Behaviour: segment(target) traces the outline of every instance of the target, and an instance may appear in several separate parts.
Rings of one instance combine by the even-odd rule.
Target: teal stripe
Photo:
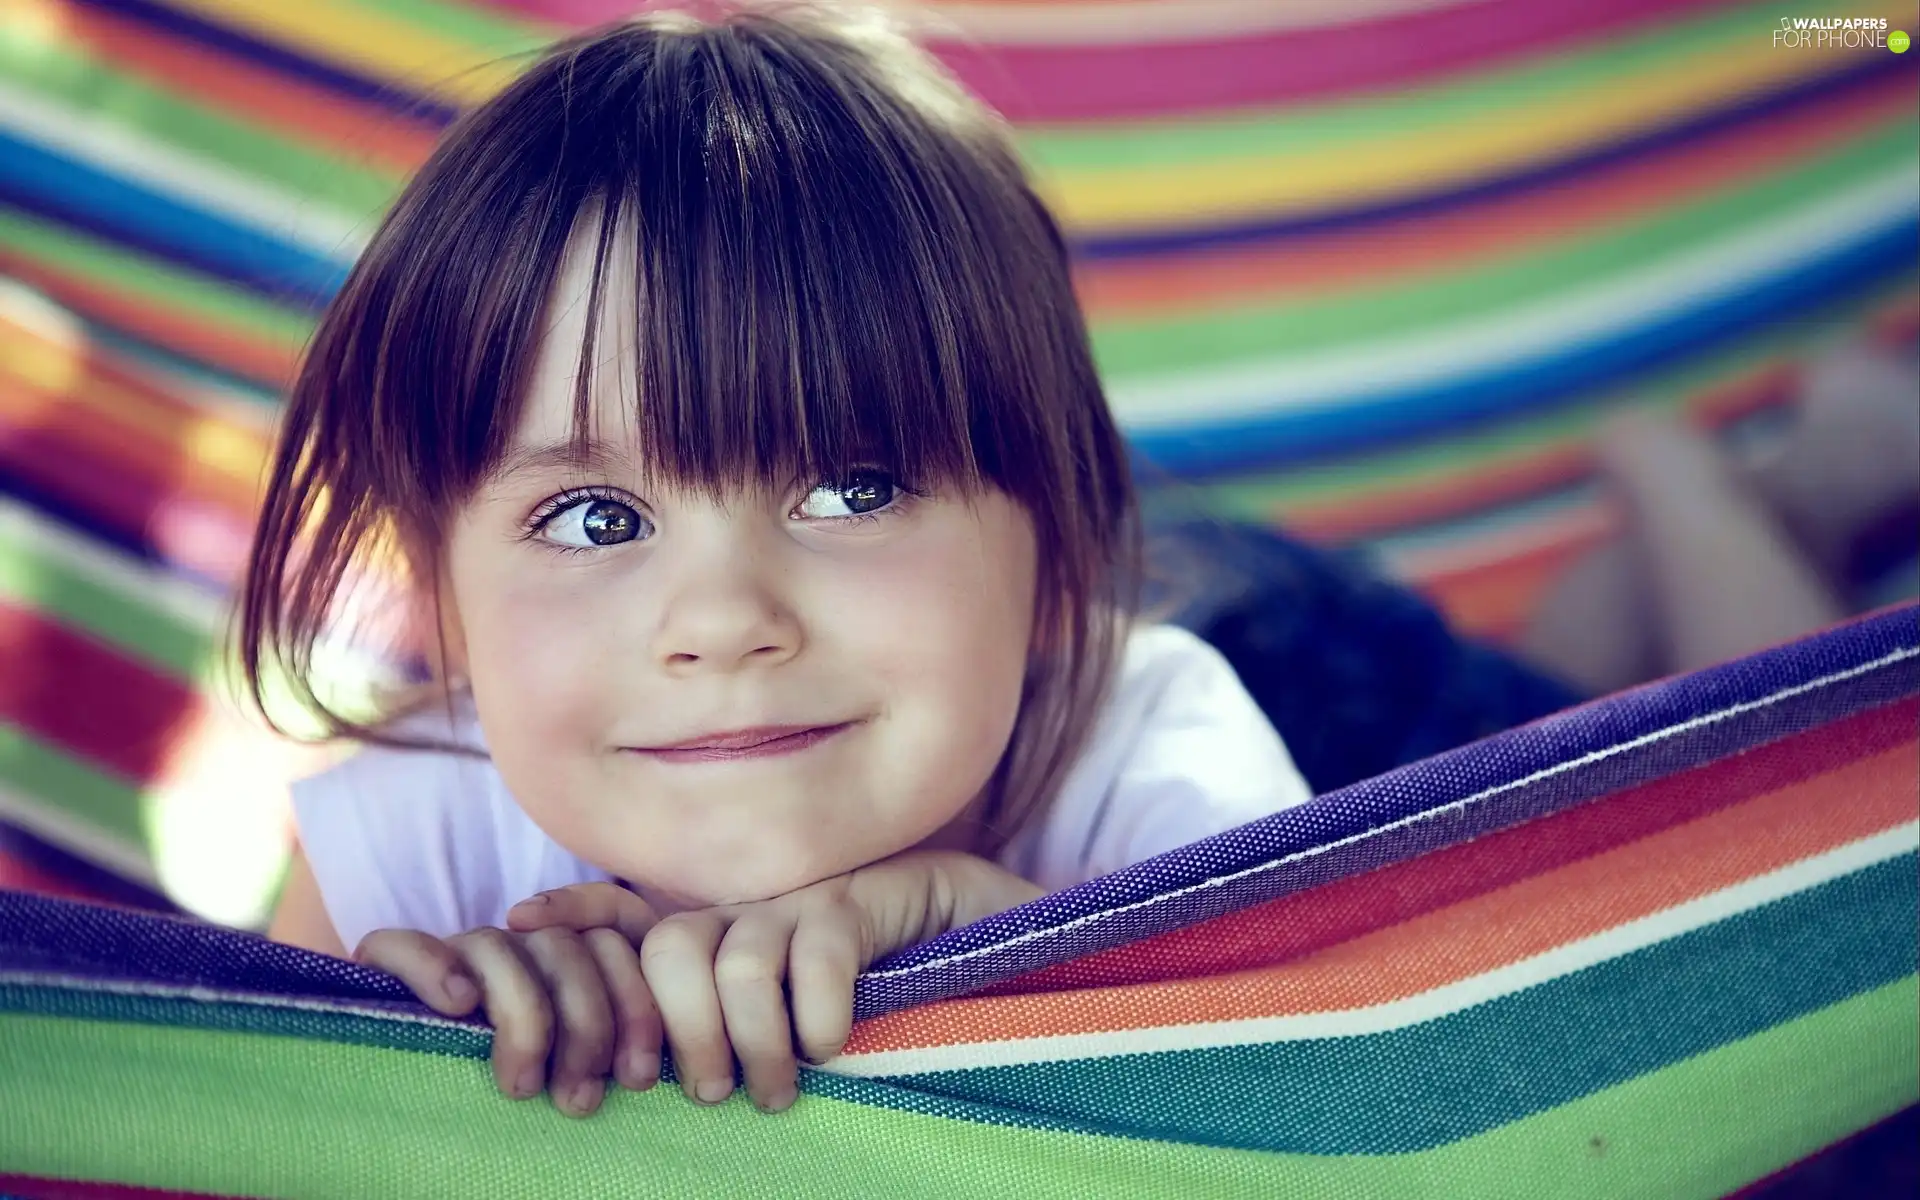
[[[947,1111],[964,1104],[1019,1111],[1025,1123],[1260,1150],[1339,1155],[1415,1152],[1466,1138],[1648,1073],[1897,980],[1915,971],[1916,856],[1907,854],[1634,953],[1438,1020],[1381,1034],[926,1074],[880,1082],[921,1093],[921,1111]]]
[[[99,991],[68,985],[0,984],[0,1011],[86,1021],[172,1026],[267,1035],[486,1060],[491,1052],[492,1031],[486,1027],[434,1024],[385,1016],[297,1009],[243,1000],[221,1001]]]

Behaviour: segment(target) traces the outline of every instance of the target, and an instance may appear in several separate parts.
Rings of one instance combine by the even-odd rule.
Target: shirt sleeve
[[[1151,626],[1134,634],[1116,688],[1089,748],[1063,788],[1029,863],[1034,882],[1053,889],[1108,873],[1307,801],[1312,794],[1275,729],[1217,650],[1183,629]]]
[[[462,821],[453,801],[470,790],[459,787],[460,764],[443,754],[370,747],[330,769],[293,785],[293,807],[300,843],[336,932],[349,950],[376,928],[405,928],[447,937],[478,924],[466,899],[476,872],[474,839],[486,831],[485,821]]]

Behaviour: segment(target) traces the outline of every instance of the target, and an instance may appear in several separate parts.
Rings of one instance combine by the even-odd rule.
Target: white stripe
[[[60,529],[39,516],[34,510],[11,499],[0,497],[0,554],[19,548],[33,555],[56,562],[104,589],[145,607],[154,609],[198,632],[215,637],[225,622],[225,604],[214,594],[154,566],[121,553],[80,532]]]
[[[1225,367],[1118,380],[1108,389],[1116,415],[1130,431],[1174,430],[1196,421],[1244,418],[1335,407],[1410,388],[1444,383],[1451,377],[1468,377],[1496,368],[1514,368],[1564,352],[1568,348],[1667,320],[1708,302],[1761,286],[1835,247],[1911,224],[1920,205],[1920,178],[1908,164],[1786,216],[1747,227],[1698,248],[1662,257],[1653,265],[1580,291],[1450,325],[1335,349]]]
[[[1336,27],[1463,5],[1463,0],[1352,0],[1318,4],[1296,0],[1112,0],[1096,4],[993,5],[956,2],[928,6],[932,12],[914,14],[930,36],[986,43],[989,53],[993,45],[1058,45],[1062,47],[1187,42]]]
[[[431,1014],[400,1011],[370,1003],[213,988],[91,978],[76,975],[15,970],[0,972],[0,986],[52,987],[87,992],[165,999],[181,999],[204,1003],[227,1003],[257,1007],[355,1016],[393,1023],[454,1030],[491,1039],[491,1028]]]
[[[842,1056],[823,1068],[835,1074],[876,1077],[1176,1051],[1379,1034],[1428,1022],[1558,979],[1758,908],[1848,874],[1911,852],[1920,845],[1920,820],[1904,824],[1527,959],[1398,1000],[1357,1009],[1045,1037],[978,1044],[940,1046]]]
[[[1920,645],[1899,648],[1874,660],[1711,713],[1704,714],[1540,770],[1449,803],[1411,815],[1353,835],[1111,909],[1090,913],[1046,928],[1030,930],[996,943],[893,969],[867,972],[868,979],[902,978],[941,969],[1101,923],[1305,861],[1409,827],[1456,814],[1489,799],[1714,724],[1920,657]]]
[[[49,800],[27,797],[5,783],[0,783],[0,819],[110,873],[160,891],[160,885],[154,864],[144,848],[133,845],[116,836],[103,834],[95,823],[71,815]],[[15,736],[28,737],[24,730],[15,729]]]
[[[364,248],[371,212],[357,219],[323,207],[319,201],[171,146],[154,136],[124,127],[103,115],[66,109],[43,95],[10,87],[0,76],[0,127],[59,156],[81,160],[105,174],[136,181],[192,206],[280,238],[345,266]]]

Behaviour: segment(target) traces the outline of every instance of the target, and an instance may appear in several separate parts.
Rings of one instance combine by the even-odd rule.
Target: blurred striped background
[[[1624,402],[1684,406],[1720,425],[1763,418],[1789,395],[1800,361],[1829,343],[1862,335],[1911,346],[1920,327],[1920,53],[1774,44],[1783,18],[1872,16],[1919,31],[1914,5],[1621,0],[971,0],[930,6],[941,57],[1008,117],[1082,253],[1081,286],[1116,409],[1144,454],[1216,509],[1376,551],[1472,632],[1513,633],[1556,571],[1610,528],[1590,484],[1585,438],[1599,415]],[[0,823],[0,883],[179,906],[241,925],[258,920],[277,880],[288,833],[278,782],[309,759],[257,734],[228,700],[220,642],[278,396],[315,318],[388,201],[452,114],[508,79],[521,55],[567,29],[632,12],[632,0],[0,0]]]

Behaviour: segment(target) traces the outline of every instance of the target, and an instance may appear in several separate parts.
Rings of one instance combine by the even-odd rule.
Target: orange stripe
[[[60,19],[62,30],[97,59],[239,118],[275,128],[324,149],[345,152],[398,175],[411,172],[424,162],[438,138],[432,127],[251,64],[234,56],[203,48],[152,27],[118,18],[84,4],[62,3]]]
[[[246,524],[250,520],[258,487],[199,456],[188,431],[178,429],[165,432],[128,428],[130,423],[112,418],[103,419],[75,407],[72,395],[44,392],[0,375],[0,421],[12,431],[33,431],[51,436],[97,464],[159,486],[172,495],[204,503]]]
[[[215,328],[183,317],[108,287],[100,287],[0,248],[0,273],[10,274],[38,288],[63,305],[88,318],[174,352],[276,389],[287,387],[299,355],[298,346],[276,344],[230,328]]]
[[[90,354],[58,347],[0,318],[0,344],[15,352],[0,367],[0,414],[13,428],[47,431],[80,449],[174,490],[250,519],[267,456],[266,439],[258,432],[227,422],[139,381]]]
[[[1585,554],[1606,540],[1608,532],[1585,530],[1556,541],[1487,563],[1413,580],[1414,587],[1436,606],[1459,634],[1502,642],[1518,635],[1537,610],[1541,597]]]
[[[1411,218],[1349,233],[1329,233],[1305,240],[1285,240],[1267,251],[1243,246],[1174,257],[1089,264],[1079,272],[1081,296],[1093,321],[1163,317],[1189,310],[1286,299],[1310,290],[1322,298],[1330,290],[1429,273],[1574,237],[1593,227],[1620,221],[1780,169],[1798,156],[1827,150],[1854,133],[1911,111],[1908,81],[1890,78],[1885,84],[1811,105],[1791,117],[1746,124],[1703,144],[1689,144],[1589,176],[1441,214]]]
[[[847,1053],[1124,1030],[1360,1008],[1402,999],[1531,957],[1706,895],[1911,820],[1920,764],[1915,748],[1903,744],[1666,831],[1275,967],[1202,979],[1071,992],[956,1000],[865,1022],[857,1028]]]

